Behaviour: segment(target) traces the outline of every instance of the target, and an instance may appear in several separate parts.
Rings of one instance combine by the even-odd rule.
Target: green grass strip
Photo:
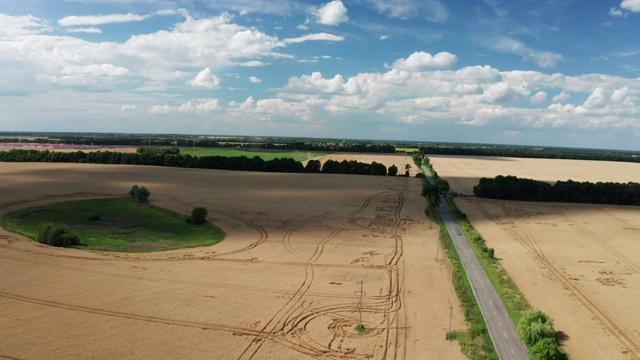
[[[235,157],[244,156],[251,158],[257,156],[266,161],[272,160],[276,158],[292,158],[296,161],[304,161],[312,158],[326,155],[331,153],[327,152],[294,151],[271,150],[263,149],[231,148],[190,148],[180,148],[180,154],[200,157],[205,156],[216,156]]]

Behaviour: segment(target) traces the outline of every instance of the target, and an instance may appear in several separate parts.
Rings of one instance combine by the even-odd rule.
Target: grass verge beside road
[[[439,239],[444,253],[451,263],[451,272],[454,288],[460,301],[465,319],[469,323],[470,327],[468,331],[458,330],[447,333],[447,340],[457,340],[461,347],[462,352],[471,360],[487,360],[485,359],[497,360],[498,356],[496,352],[489,334],[483,317],[474,295],[458,254],[455,248],[439,212],[437,210],[433,215],[433,219],[438,225],[440,230]]]
[[[225,235],[223,231],[210,224],[199,226],[186,223],[184,216],[165,209],[141,203],[131,198],[110,198],[53,203],[48,205],[23,209],[10,213],[2,219],[2,225],[7,231],[15,232],[35,240],[42,225],[48,223],[59,223],[64,225],[80,237],[81,248],[96,250],[126,252],[147,252],[212,245],[222,240]]]

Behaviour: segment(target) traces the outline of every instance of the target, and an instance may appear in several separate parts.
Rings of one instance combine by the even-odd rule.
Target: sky
[[[0,131],[104,132],[272,136],[479,143],[640,150],[640,0],[337,0],[325,1],[291,0],[39,0],[1,1],[0,6]]]

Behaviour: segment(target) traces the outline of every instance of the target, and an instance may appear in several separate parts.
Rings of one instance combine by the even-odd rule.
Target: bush
[[[551,338],[545,338],[540,341],[534,345],[531,349],[532,360],[567,360],[568,356],[559,348],[556,340]]]
[[[60,247],[69,247],[79,245],[79,237],[75,234],[70,231],[67,227],[61,224],[55,223],[47,223],[41,228],[39,233],[37,237],[37,241],[41,243],[53,246]]]
[[[555,339],[555,330],[553,326],[553,319],[543,312],[537,309],[532,309],[524,314],[519,321],[517,328],[518,333],[527,346],[532,346],[544,339]]]
[[[189,220],[190,223],[198,225],[203,224],[206,222],[206,217],[208,213],[207,209],[203,207],[197,207],[192,210]]]
[[[94,215],[90,215],[88,218],[89,221],[97,221],[101,220],[101,219],[99,215],[92,214]]]
[[[148,202],[148,197],[149,199],[150,194],[149,190],[145,187],[138,187],[138,185],[134,185],[129,191],[129,195],[133,198],[137,199],[139,202],[144,203]]]

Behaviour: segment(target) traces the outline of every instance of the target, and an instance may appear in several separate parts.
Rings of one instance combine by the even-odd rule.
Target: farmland
[[[415,178],[309,174],[288,174],[112,165],[45,163],[0,163],[2,200],[0,213],[62,201],[124,196],[132,183],[144,184],[152,191],[151,204],[185,215],[197,205],[209,209],[209,220],[228,234],[223,241],[212,246],[150,253],[121,253],[47,247],[4,230],[0,231],[0,269],[1,355],[16,358],[85,358],[94,356],[118,358],[315,359],[463,359],[457,343],[444,340],[449,324],[449,306],[453,307],[453,328],[465,328],[446,263],[434,259],[437,249],[437,228],[431,228],[424,214],[425,200],[419,196],[421,182]],[[356,332],[361,308],[364,333]],[[363,307],[359,305],[359,281],[363,283]],[[411,159],[403,156],[387,161],[401,164]]]
[[[575,359],[605,358],[610,359],[632,359],[640,357],[640,310],[635,306],[640,287],[640,248],[637,241],[640,237],[640,208],[634,207],[599,205],[521,202],[463,198],[457,198],[456,203],[486,240],[532,306],[546,311],[553,317],[565,350]],[[469,192],[479,177],[493,177],[500,174],[527,177],[547,181],[572,179],[578,181],[612,181],[623,182],[637,180],[640,170],[640,164],[593,161],[435,156],[430,161],[440,176],[449,181],[453,191]]]

